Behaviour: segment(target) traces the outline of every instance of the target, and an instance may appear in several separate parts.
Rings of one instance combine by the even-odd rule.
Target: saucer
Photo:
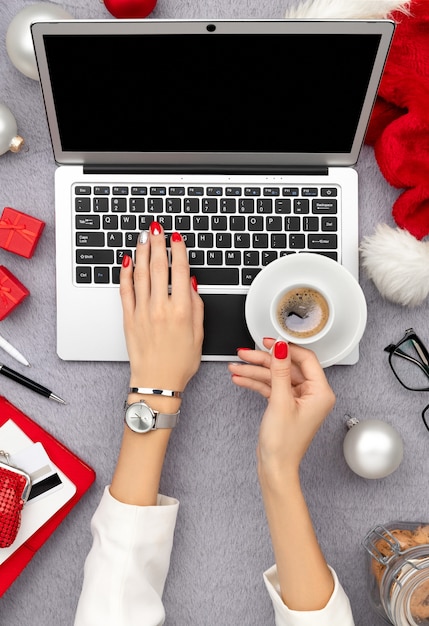
[[[283,277],[287,275],[288,282],[295,283],[310,281],[321,288],[331,297],[335,310],[335,321],[328,333],[319,340],[304,346],[316,353],[322,367],[327,367],[335,364],[347,357],[360,341],[365,329],[367,317],[367,307],[365,297],[359,284],[350,272],[338,262],[324,256],[312,253],[298,253],[282,257],[270,263],[253,280],[246,298],[245,309],[246,322],[250,333],[257,346],[263,350],[263,337],[278,337],[270,319],[270,304],[281,286]]]

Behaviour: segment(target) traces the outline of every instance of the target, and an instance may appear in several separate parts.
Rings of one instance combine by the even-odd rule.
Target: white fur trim
[[[285,18],[309,18],[332,19],[385,19],[394,11],[400,11],[409,15],[409,1],[398,2],[398,0],[304,0],[301,4],[295,7],[291,7],[286,11]]]
[[[407,231],[399,228],[392,228],[385,224],[379,224],[374,234],[363,239],[360,248],[363,266],[383,297],[396,303],[406,306],[416,306],[422,304],[429,293],[429,242],[423,242],[418,240]]]

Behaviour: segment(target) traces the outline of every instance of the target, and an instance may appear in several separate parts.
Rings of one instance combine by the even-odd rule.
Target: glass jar
[[[429,524],[414,522],[394,522],[381,526],[377,526],[368,533],[364,540],[363,544],[369,555],[368,561],[369,571],[369,592],[372,605],[375,610],[386,622],[395,626],[429,626]]]

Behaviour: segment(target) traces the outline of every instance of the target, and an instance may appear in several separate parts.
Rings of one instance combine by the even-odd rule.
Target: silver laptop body
[[[123,332],[118,280],[121,255],[134,246],[137,234],[153,218],[191,238],[189,247],[205,308],[204,360],[233,360],[238,346],[253,345],[244,320],[244,300],[253,276],[276,255],[312,251],[333,256],[358,279],[358,181],[355,169],[395,27],[391,21],[293,20],[72,20],[32,24],[32,32],[54,156],[58,166],[55,177],[57,309],[57,354],[64,360],[128,361]],[[336,235],[313,236],[307,207],[328,211],[323,224],[336,224]],[[180,225],[200,224],[200,220],[208,222],[210,233],[180,231]],[[297,217],[304,222],[310,234],[296,233],[292,226]],[[206,249],[207,241],[223,242],[220,252]],[[232,224],[233,233],[212,232],[221,224]],[[265,241],[273,241],[278,250],[258,249]],[[343,363],[356,363],[358,347]],[[261,219],[267,220],[256,234],[250,230]],[[333,204],[340,207],[333,221],[330,212]],[[335,241],[335,253],[322,247]],[[204,207],[198,217],[193,213],[196,204]],[[231,242],[244,247],[235,253]],[[108,223],[106,235],[97,232]],[[282,223],[273,235],[268,229]]]

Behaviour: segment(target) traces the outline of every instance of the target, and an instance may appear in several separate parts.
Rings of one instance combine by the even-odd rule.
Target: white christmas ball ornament
[[[398,468],[403,458],[403,446],[402,439],[394,428],[383,421],[374,419],[365,420],[361,422],[354,418],[350,418],[347,422],[349,429],[344,439],[343,448],[345,459],[350,468],[359,476],[369,479],[377,479],[386,477]]]
[[[36,61],[30,27],[33,22],[63,19],[72,19],[71,15],[59,5],[45,2],[39,2],[26,7],[17,14],[10,23],[6,35],[6,48],[11,61],[15,67],[30,79],[39,80]]]
[[[1,155],[9,151],[18,152],[22,147],[24,143],[24,139],[18,135],[17,124],[15,118],[10,110],[7,106],[0,102],[0,155]]]

